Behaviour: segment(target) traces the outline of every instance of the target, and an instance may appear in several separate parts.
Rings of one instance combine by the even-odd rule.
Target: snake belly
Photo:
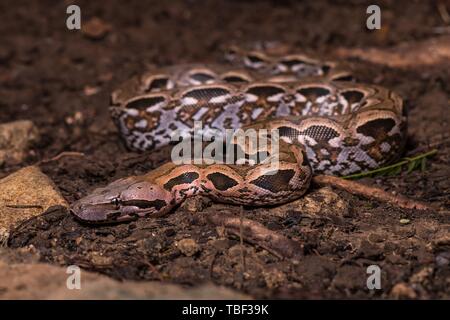
[[[227,56],[237,66],[211,65],[179,65],[151,71],[130,80],[112,93],[110,112],[128,149],[140,151],[153,150],[173,143],[173,131],[183,136],[192,135],[196,123],[202,122],[201,134],[208,139],[227,129],[243,128],[276,130],[279,136],[278,170],[274,173],[269,164],[272,156],[269,146],[254,148],[253,153],[265,153],[265,158],[256,165],[245,164],[175,164],[170,162],[142,176],[134,176],[118,180],[75,202],[70,209],[81,220],[95,223],[124,221],[145,216],[159,216],[167,213],[190,196],[202,194],[210,197],[216,201],[253,206],[281,204],[302,196],[308,188],[313,173],[344,175],[375,169],[398,158],[405,144],[406,126],[402,100],[397,94],[383,87],[350,81],[352,74],[333,63],[318,61],[302,55],[269,56],[261,52],[236,50]],[[234,140],[230,142],[238,148],[241,142]]]

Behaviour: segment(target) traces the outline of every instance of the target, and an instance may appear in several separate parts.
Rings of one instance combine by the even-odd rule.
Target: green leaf
[[[421,162],[421,170],[423,173],[426,169],[426,158],[423,158]]]
[[[410,162],[408,165],[408,168],[406,173],[408,174],[413,171],[415,166],[414,162]]]

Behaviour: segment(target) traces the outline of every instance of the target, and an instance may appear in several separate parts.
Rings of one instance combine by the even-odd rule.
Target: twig
[[[429,210],[434,210],[433,208],[422,202],[405,197],[401,195],[394,195],[376,187],[372,187],[353,181],[343,179],[338,177],[323,175],[317,175],[312,178],[314,183],[320,186],[330,185],[337,188],[344,190],[352,194],[363,196],[367,198],[389,203],[398,207],[406,209]]]
[[[450,22],[450,16],[448,12],[445,4],[443,1],[439,1],[437,4],[437,8],[442,20],[443,20],[444,23],[447,24]]]
[[[84,157],[85,155],[84,153],[71,151],[64,151],[53,157],[49,159],[45,159],[38,162],[38,164],[52,162],[52,161],[56,161],[62,158],[63,157],[69,156],[70,157]]]
[[[163,281],[163,278],[161,274],[153,264],[148,261],[144,261],[144,264],[148,266],[151,271],[157,276],[158,280]]]
[[[433,32],[440,35],[450,33],[450,26],[441,26],[433,28]]]
[[[213,255],[213,257],[210,264],[209,269],[209,278],[212,279],[213,279],[213,270],[215,262],[219,254],[220,253],[216,250]]]
[[[241,256],[241,260],[243,268],[243,272],[245,272],[246,268],[245,257],[244,251],[243,234],[243,207],[241,204],[240,211],[240,217],[239,234],[240,240]]]
[[[433,142],[434,143],[429,143],[423,146],[418,147],[412,150],[407,152],[407,155],[412,155],[432,148],[433,149],[439,147],[448,143],[450,143],[450,137],[445,137],[445,138],[439,141]]]
[[[286,237],[278,233],[268,229],[258,222],[248,219],[238,217],[228,214],[219,213],[217,214],[208,214],[206,217],[206,221],[216,226],[223,226],[227,232],[236,236],[241,236],[243,240],[259,246],[281,259],[286,258],[290,258],[301,255],[303,248],[302,244]]]
[[[16,205],[6,205],[7,208],[24,209],[42,209],[44,208],[40,205],[36,205],[30,204],[31,205],[23,204],[18,204]]]
[[[448,63],[450,56],[450,38],[447,34],[425,40],[413,42],[403,43],[391,48],[382,49],[374,47],[368,48],[336,48],[336,54],[342,58],[356,58],[374,63],[388,66],[392,68],[416,68],[422,66],[429,66]]]

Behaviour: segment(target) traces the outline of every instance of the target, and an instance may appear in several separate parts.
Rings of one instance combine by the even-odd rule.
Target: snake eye
[[[111,205],[112,203],[116,208],[117,209],[118,209],[120,205],[120,201],[119,198],[115,197],[117,198],[113,198],[111,201]]]

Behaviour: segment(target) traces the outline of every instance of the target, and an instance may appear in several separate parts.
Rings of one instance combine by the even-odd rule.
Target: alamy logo
[[[70,15],[66,18],[66,27],[70,30],[80,30],[81,28],[81,10],[79,6],[75,5],[69,5],[66,10],[66,13]]]
[[[381,29],[381,10],[379,6],[377,5],[371,5],[367,7],[366,13],[371,15],[367,18],[366,23],[366,25],[367,29],[372,30],[377,29]]]
[[[371,290],[376,290],[374,289],[380,290],[381,288],[381,270],[379,266],[375,265],[371,265],[367,267],[366,273],[370,275],[367,279],[366,284],[368,289]]]
[[[81,289],[81,268],[75,265],[67,266],[66,273],[70,275],[67,279],[66,284],[67,289],[72,290],[76,289],[79,290]]]

